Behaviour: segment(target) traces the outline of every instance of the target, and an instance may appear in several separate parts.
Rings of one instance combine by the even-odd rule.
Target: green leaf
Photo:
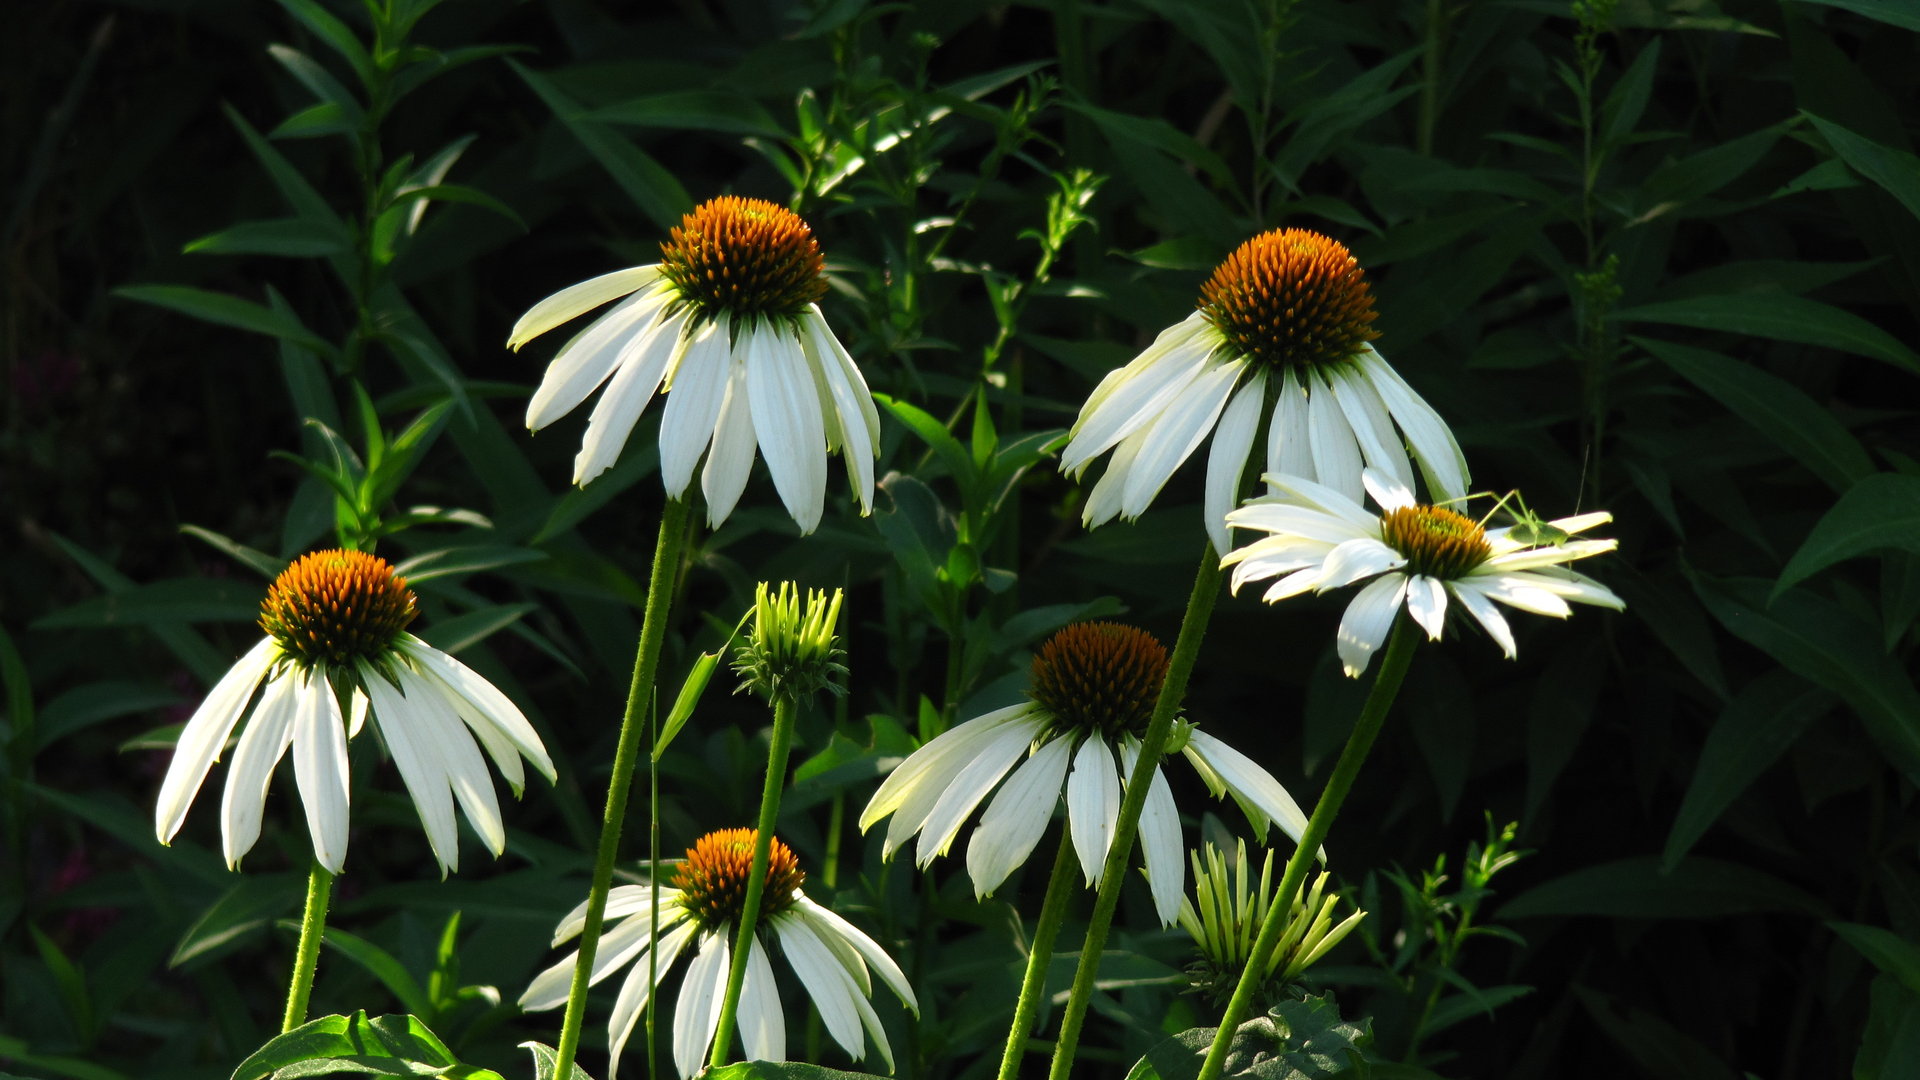
[[[539,610],[539,604],[519,603],[490,606],[437,621],[430,627],[416,632],[421,638],[444,652],[457,654],[516,622],[525,615]]]
[[[462,1065],[424,1023],[412,1016],[384,1016],[370,1020],[363,1011],[350,1018],[338,1015],[320,1018],[274,1038],[249,1057],[232,1073],[232,1080],[277,1080],[348,1073],[405,1076],[438,1076],[468,1080],[505,1080],[496,1072]]]
[[[201,540],[269,580],[275,578],[287,565],[287,560],[265,553],[207,529],[192,525],[182,525],[179,532]]]
[[[545,561],[550,557],[547,552],[535,549],[495,545],[464,545],[425,552],[408,558],[395,566],[395,572],[415,583],[456,575],[462,575],[514,565]]]
[[[587,119],[607,123],[674,129],[714,131],[783,139],[787,136],[774,116],[752,99],[740,94],[715,91],[677,91],[644,96],[600,107],[584,114]]]
[[[189,286],[167,285],[132,285],[112,289],[114,295],[167,308],[212,323],[267,335],[298,344],[324,356],[333,355],[333,346],[306,329],[296,317],[241,298]]]
[[[1892,25],[1915,31],[1920,31],[1920,12],[1907,0],[1795,0],[1800,3],[1809,3],[1843,9]]]
[[[1631,65],[1621,76],[1607,96],[1601,110],[1602,144],[1610,147],[1616,145],[1633,131],[1640,119],[1650,98],[1663,40],[1655,35],[1640,49]]]
[[[10,716],[17,737],[31,727],[36,751],[101,722],[139,713],[155,711],[180,704],[182,700],[178,693],[159,686],[130,681],[113,680],[84,685],[65,692],[48,702],[31,724],[23,723],[28,717],[17,701]],[[8,655],[4,632],[0,632],[0,661]],[[10,691],[12,674],[9,670],[8,677]]]
[[[1662,872],[1655,856],[1638,856],[1583,868],[1538,886],[1501,905],[1498,915],[1501,920],[1535,917],[1593,915],[1614,918],[1712,918],[1756,912],[1821,913],[1826,908],[1820,900],[1771,875],[1740,864],[1699,857],[1684,858],[1670,872]]]
[[[1457,1024],[1476,1017],[1489,1016],[1500,1006],[1534,993],[1535,987],[1509,984],[1478,989],[1474,994],[1457,994],[1448,996],[1437,1003],[1420,1030],[1423,1036],[1430,1036]]]
[[[315,61],[298,50],[278,43],[267,46],[267,52],[316,97],[323,103],[334,105],[348,124],[357,126],[364,115],[363,107],[347,88]]]
[[[22,1039],[0,1033],[0,1059],[7,1060],[12,1065],[74,1080],[131,1080],[127,1075],[102,1065],[95,1064],[82,1058],[36,1053],[31,1050],[31,1044]],[[37,1078],[15,1077],[14,1080],[41,1080]],[[13,1074],[0,1073],[0,1077],[7,1077]]]
[[[347,250],[347,238],[332,233],[321,223],[294,218],[284,218],[241,223],[192,241],[184,246],[183,253],[228,254],[255,254],[291,257],[310,257],[336,254]]]
[[[314,0],[277,0],[278,3],[327,45],[338,53],[347,61],[363,84],[370,86],[374,80],[375,70],[370,56],[348,26]]]
[[[1655,172],[1639,189],[1638,198],[1643,205],[1650,207],[1638,221],[1646,221],[1666,211],[1700,199],[1747,175],[1781,137],[1788,125],[1778,124],[1723,142],[1669,164]]]
[[[1770,767],[1816,719],[1833,706],[1832,695],[1784,672],[1771,671],[1748,683],[1723,709],[1703,747],[1691,781],[1668,836],[1661,863],[1662,871],[1670,871],[1742,792]]]
[[[697,657],[681,687],[651,751],[654,760],[658,761],[664,754],[674,738],[691,718],[712,677],[734,640],[730,637],[727,644],[719,650],[703,653]]]
[[[749,1061],[727,1065],[702,1073],[704,1080],[887,1080],[875,1074],[849,1072],[798,1062]]]
[[[1831,920],[1826,924],[1865,957],[1878,969],[1894,977],[1911,992],[1920,993],[1920,947],[1891,931],[1878,927]]]
[[[299,905],[301,894],[301,876],[294,874],[244,875],[201,914],[177,944],[167,963],[168,968],[177,968],[255,931],[264,929],[276,918]]]
[[[1618,312],[1616,316],[1622,322],[1652,322],[1749,335],[1829,348],[1887,362],[1912,373],[1920,373],[1920,357],[1886,332],[1862,318],[1822,302],[1802,297],[1779,294],[1737,294],[1695,298],[1643,305]]]
[[[331,927],[326,929],[322,944],[337,951],[364,969],[389,990],[410,1014],[431,1016],[433,1012],[432,1003],[418,982],[397,959],[383,949],[362,937]],[[298,924],[289,920],[282,923],[283,927],[298,930]]]
[[[264,138],[231,106],[227,105],[222,108],[267,172],[290,207],[300,219],[316,223],[344,235],[347,227],[338,215],[298,169]]]
[[[1920,554],[1920,477],[1880,472],[1861,481],[1844,493],[1834,507],[1823,516],[1787,564],[1772,592],[1776,598],[1791,586],[1840,561],[1878,550],[1898,550]]]
[[[56,942],[29,921],[27,927],[41,962],[51,978],[76,1031],[80,1033],[83,1040],[91,1040],[95,1023],[91,1001],[84,973],[59,947]]]
[[[528,226],[518,212],[496,198],[474,188],[455,184],[431,184],[425,186],[406,188],[396,193],[389,205],[388,210],[402,209],[411,203],[434,201],[468,204],[489,210],[513,222],[526,232]]]
[[[541,1043],[530,1041],[519,1044],[520,1048],[529,1049],[534,1059],[534,1080],[553,1080],[557,1065],[557,1051],[553,1048]],[[576,1061],[571,1067],[571,1080],[594,1080]],[[708,1073],[709,1077],[717,1076],[717,1073]]]
[[[1852,1080],[1905,1080],[1920,1075],[1920,995],[1908,989],[1892,976],[1882,974],[1873,980],[1870,990],[1870,1006],[1853,1067]]]
[[[262,592],[257,585],[201,579],[177,579],[142,585],[98,596],[41,617],[33,624],[35,628],[99,627],[159,624],[173,622],[252,622],[258,615]]]
[[[876,392],[874,399],[925,443],[964,491],[972,487],[978,472],[972,455],[941,421],[913,404]]]
[[[513,61],[508,64],[519,74],[571,132],[601,164],[642,212],[664,231],[677,225],[682,215],[692,208],[693,201],[676,178],[651,157],[623,138],[592,119],[544,77]]]
[[[1848,166],[1898,199],[1916,218],[1920,218],[1920,157],[1873,142],[1837,124],[1803,110],[1832,148]],[[1909,13],[1920,9],[1909,7]]]
[[[1282,1001],[1266,1015],[1244,1022],[1234,1034],[1220,1075],[1224,1078],[1257,1078],[1261,1080],[1326,1080],[1349,1075],[1371,1041],[1370,1020],[1356,1024],[1343,1022],[1331,994]],[[1215,1038],[1218,1028],[1199,1028],[1187,1030],[1155,1046],[1127,1075],[1127,1080],[1194,1080],[1205,1057]]]
[[[1761,649],[1789,670],[1833,692],[1847,702],[1893,765],[1911,777],[1920,777],[1920,698],[1907,667],[1881,650],[1878,629],[1831,602],[1799,590],[1791,590],[1768,603],[1768,583],[1754,579],[1713,579],[1696,575],[1695,590],[1711,612],[1733,634]]]
[[[1837,491],[1845,491],[1873,472],[1873,463],[1857,439],[1826,409],[1790,383],[1756,367],[1710,351],[1635,336],[1629,340],[1652,354],[1769,438]]]

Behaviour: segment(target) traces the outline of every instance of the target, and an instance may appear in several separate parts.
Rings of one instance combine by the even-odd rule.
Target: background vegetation
[[[1912,803],[1920,765],[1915,619],[1920,610],[1919,110],[1918,19],[1900,0],[1132,0],[1047,3],[401,3],[380,13],[381,49],[365,9],[333,0],[27,4],[0,43],[6,552],[1,565],[0,1068],[31,1077],[220,1076],[273,1031],[308,844],[280,784],[244,875],[223,869],[206,805],[169,851],[148,825],[171,731],[248,643],[265,573],[334,534],[335,495],[285,454],[333,465],[323,425],[366,454],[357,380],[389,434],[427,415],[412,452],[388,451],[366,496],[388,558],[413,560],[426,635],[486,672],[533,716],[561,768],[509,812],[509,854],[440,883],[390,768],[356,765],[355,838],[314,1011],[415,1012],[470,1062],[523,1071],[522,1039],[551,1040],[559,1018],[513,1010],[558,915],[581,897],[659,509],[651,413],[618,468],[580,492],[566,487],[582,418],[526,438],[519,417],[552,345],[504,351],[511,320],[554,288],[641,261],[691,203],[725,191],[789,201],[815,225],[835,286],[824,307],[889,409],[879,509],[863,521],[836,488],[821,532],[798,540],[761,472],[726,528],[698,538],[665,668],[675,680],[769,578],[849,589],[850,697],[803,722],[803,765],[781,824],[821,896],[886,940],[923,990],[918,1025],[888,1002],[906,1077],[989,1075],[1019,981],[1019,918],[1038,902],[1038,870],[977,905],[957,863],[887,866],[851,823],[880,772],[921,734],[1011,699],[1036,639],[1072,617],[1121,612],[1170,641],[1202,535],[1192,466],[1139,523],[1081,531],[1078,490],[1043,454],[1100,375],[1190,309],[1207,269],[1253,231],[1305,225],[1348,242],[1376,284],[1381,350],[1456,428],[1483,490],[1521,489],[1543,514],[1610,508],[1621,553],[1590,566],[1630,607],[1523,627],[1517,663],[1473,637],[1426,649],[1330,844],[1336,872],[1375,917],[1317,975],[1349,1019],[1371,1015],[1377,1056],[1458,1077],[1920,1076],[1920,877]],[[1258,757],[1305,802],[1316,792],[1362,691],[1331,662],[1337,600],[1267,609],[1250,596],[1221,602],[1187,713]],[[1117,1076],[1160,1036],[1210,1022],[1207,1004],[1180,991],[1185,942],[1151,930],[1144,890],[1126,899],[1082,1074]],[[661,762],[662,850],[751,817],[765,712],[715,694]],[[1479,893],[1458,894],[1462,853],[1492,818],[1533,852]],[[1514,938],[1458,936],[1464,905]]]

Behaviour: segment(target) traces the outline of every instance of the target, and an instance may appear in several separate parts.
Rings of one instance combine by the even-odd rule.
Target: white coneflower
[[[612,890],[605,915],[610,923],[596,955],[591,978],[595,985],[621,967],[631,965],[609,1018],[610,1062],[608,1080],[615,1080],[620,1056],[654,988],[648,977],[649,908],[658,905],[659,954],[653,968],[663,979],[683,951],[698,946],[680,989],[673,1021],[673,1057],[682,1078],[705,1067],[727,984],[731,948],[742,911],[757,832],[741,828],[715,831],[699,839],[676,870],[672,886],[622,886]],[[869,967],[916,1013],[918,1004],[900,969],[877,943],[836,914],[805,896],[801,889],[805,876],[790,848],[776,837],[771,841],[768,871],[738,1007],[738,1027],[749,1059],[785,1061],[785,1022],[767,951],[768,940],[776,943],[817,1009],[829,1033],[857,1061],[865,1055],[864,1029],[892,1071],[891,1047],[870,1001]],[[577,953],[538,974],[518,1002],[527,1011],[558,1007],[566,1002]],[[585,902],[561,921],[552,940],[556,946],[578,935],[585,924]]]
[[[1559,543],[1534,543],[1540,528],[1489,530],[1451,508],[1416,503],[1410,490],[1369,469],[1364,483],[1384,513],[1376,515],[1339,491],[1296,477],[1268,475],[1279,494],[1253,501],[1226,516],[1231,527],[1270,533],[1231,552],[1222,562],[1233,567],[1231,583],[1235,592],[1244,582],[1280,577],[1261,597],[1271,603],[1308,591],[1321,592],[1371,579],[1349,604],[1338,629],[1337,648],[1347,676],[1358,676],[1384,641],[1402,605],[1433,641],[1441,638],[1450,596],[1478,622],[1511,659],[1516,651],[1511,629],[1494,602],[1534,613],[1563,618],[1571,614],[1570,601],[1621,609],[1624,602],[1603,585],[1558,564],[1615,550],[1617,540],[1571,540],[1572,535],[1612,520],[1610,513],[1595,512],[1548,522]]]
[[[887,777],[860,817],[863,831],[891,814],[884,846],[887,855],[918,833],[917,863],[923,866],[947,851],[975,808],[999,786],[968,845],[967,865],[977,896],[988,896],[1033,851],[1064,788],[1071,839],[1089,885],[1099,884],[1126,783],[1132,777],[1144,731],[1161,688],[1168,662],[1167,650],[1147,632],[1119,624],[1094,622],[1069,625],[1043,644],[1033,663],[1029,701],[964,722],[922,746]],[[1185,754],[1216,797],[1231,793],[1262,835],[1270,819],[1297,841],[1308,820],[1277,780],[1252,760],[1213,737],[1182,722],[1169,745]],[[1179,819],[1167,781],[1156,764],[1139,824],[1146,873],[1161,922],[1169,925],[1176,919],[1185,877]]]
[[[504,830],[490,775],[475,738],[519,795],[524,785],[522,755],[551,782],[555,770],[536,732],[504,694],[463,664],[404,630],[416,614],[413,594],[385,561],[360,551],[330,550],[303,555],[279,575],[263,601],[260,625],[268,634],[225,674],[182,730],[156,805],[156,835],[168,844],[262,681],[265,685],[237,742],[222,801],[224,854],[234,869],[259,837],[267,788],[275,767],[290,748],[316,860],[333,874],[342,871],[348,840],[348,742],[370,714],[409,790],[443,874],[458,867],[456,798],[473,827],[496,857],[504,848]]]
[[[1220,264],[1202,290],[1197,311],[1161,334],[1139,357],[1107,375],[1083,406],[1061,458],[1061,468],[1077,475],[1110,448],[1114,455],[1083,509],[1088,526],[1143,513],[1177,467],[1213,432],[1205,486],[1205,523],[1219,553],[1229,550],[1224,515],[1237,503],[1242,472],[1262,426],[1266,426],[1266,472],[1304,476],[1360,499],[1362,466],[1378,469],[1408,488],[1414,484],[1409,447],[1436,502],[1465,496],[1468,478],[1466,463],[1447,425],[1372,347],[1373,300],[1362,271],[1343,245],[1310,230],[1284,228],[1253,237]]]
[[[821,254],[806,223],[786,208],[764,200],[726,196],[707,201],[686,215],[662,245],[661,262],[598,276],[541,300],[516,323],[507,344],[516,350],[526,342],[604,303],[626,297],[560,348],[528,406],[526,425],[536,431],[574,408],[603,383],[608,383],[591,416],[572,479],[582,486],[614,464],[640,414],[658,391],[668,391],[660,432],[660,469],[668,496],[682,498],[704,453],[701,483],[711,527],[724,522],[744,489],[758,445],[783,503],[803,534],[813,532],[822,516],[829,452],[840,448],[863,514],[870,512],[879,434],[878,416],[863,376],[824,320],[816,302],[825,291]]]

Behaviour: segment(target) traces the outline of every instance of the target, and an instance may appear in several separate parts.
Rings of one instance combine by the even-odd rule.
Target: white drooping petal
[[[775,916],[773,922],[788,961],[819,1013],[830,1035],[856,1059],[864,1055],[861,1016],[854,1002],[860,998],[857,985],[811,923],[796,910]]]
[[[1083,524],[1090,529],[1110,521],[1121,513],[1127,480],[1139,452],[1151,440],[1152,432],[1150,427],[1135,432],[1119,443],[1106,468],[1090,493],[1083,508]]]
[[[1199,372],[1151,425],[1151,435],[1141,447],[1128,474],[1122,496],[1122,515],[1133,519],[1144,512],[1178,466],[1197,448],[1214,426],[1247,362],[1243,361],[1216,362]]]
[[[330,872],[338,875],[342,870],[348,842],[349,781],[344,722],[333,689],[324,678],[314,677],[295,690],[292,738],[295,776],[306,816],[316,860]]]
[[[1334,396],[1355,436],[1368,468],[1385,474],[1404,487],[1411,488],[1415,479],[1406,449],[1384,403],[1370,382],[1349,365],[1339,364],[1324,369]]]
[[[1405,565],[1405,557],[1375,537],[1364,537],[1342,542],[1330,550],[1323,561],[1320,575],[1314,586],[1320,592],[1342,587]]]
[[[1468,494],[1469,475],[1466,461],[1450,429],[1426,401],[1369,345],[1354,359],[1361,375],[1373,386],[1406,437],[1406,441],[1427,480],[1431,500],[1436,503],[1460,500]]]
[[[1351,496],[1302,475],[1282,474],[1270,474],[1266,478],[1276,497],[1288,502],[1304,505],[1346,522],[1357,531],[1355,535],[1379,535],[1379,520],[1377,515],[1367,511],[1356,496]],[[1356,480],[1364,487],[1364,473]]]
[[[1501,648],[1506,658],[1513,659],[1517,652],[1511,629],[1504,616],[1472,580],[1451,582],[1449,588],[1453,595],[1460,603],[1480,624]]]
[[[1246,461],[1251,451],[1265,400],[1266,373],[1257,370],[1234,396],[1220,418],[1210,448],[1205,485],[1204,510],[1208,532],[1218,555],[1225,556],[1232,549],[1225,516],[1238,504]]]
[[[786,1036],[783,1012],[775,984],[774,975],[764,947],[757,934],[752,938],[736,1015],[741,1040],[747,1060],[785,1061]]]
[[[823,936],[832,934],[852,948],[882,979],[912,1012],[918,1013],[917,1000],[904,974],[893,959],[873,940],[839,915],[802,894],[796,898],[795,909],[817,923]]]
[[[1097,735],[1086,737],[1075,754],[1066,789],[1070,834],[1088,886],[1097,886],[1103,875],[1104,864],[1116,824],[1122,795],[1116,763],[1107,745]]]
[[[810,306],[801,318],[804,341],[826,399],[830,401],[837,418],[842,440],[842,451],[854,492],[865,515],[871,512],[875,462],[879,451],[880,420],[869,389],[860,370],[826,324],[817,307]]]
[[[1371,657],[1384,642],[1406,594],[1407,576],[1399,573],[1390,573],[1379,577],[1360,590],[1344,612],[1337,634],[1337,651],[1347,677],[1358,677],[1367,667]]]
[[[731,347],[727,321],[724,317],[707,321],[680,339],[680,356],[672,366],[672,384],[663,413],[659,438],[662,480],[668,495],[676,500],[682,498],[692,478],[694,467],[713,436],[730,370]]]
[[[945,854],[965,821],[1027,750],[1036,734],[1038,723],[1016,723],[1003,726],[973,751],[972,759],[956,776],[927,815],[921,831],[916,857],[917,864],[924,868],[934,857]]]
[[[347,733],[349,739],[356,738],[363,727],[370,708],[370,703],[364,691],[357,686],[352,691],[349,711]]]
[[[1406,605],[1409,613],[1416,623],[1426,630],[1431,641],[1441,640],[1446,610],[1446,591],[1441,582],[1423,574],[1409,575],[1406,597]]]
[[[1527,579],[1529,575],[1517,574],[1477,575],[1471,579],[1489,598],[1527,612],[1557,618],[1568,618],[1571,614],[1571,607],[1558,594]]]
[[[675,1006],[673,1052],[676,1068],[683,1080],[704,1069],[717,1026],[730,964],[730,947],[724,930],[708,933],[685,976]]]
[[[617,1080],[618,1064],[624,1048],[641,1016],[654,988],[648,977],[650,968],[643,955],[628,974],[615,1001],[609,1020],[610,1046],[608,1080]],[[662,979],[697,932],[697,925],[689,920],[667,934],[664,924],[658,946],[658,957],[653,965]],[[564,1004],[565,991],[554,1005]]]
[[[643,885],[623,885],[615,887],[610,891],[603,918],[607,922],[645,911],[652,887]],[[662,930],[688,916],[686,910],[678,901],[682,891],[665,885],[658,888],[660,911],[659,920]],[[562,919],[555,929],[552,944],[556,947],[582,932],[589,901],[584,899]]]
[[[1310,480],[1316,475],[1309,431],[1309,408],[1306,390],[1290,366],[1283,375],[1281,388],[1270,421],[1266,456],[1268,474],[1294,476]]]
[[[859,825],[863,833],[882,818],[901,810],[911,798],[930,789],[934,792],[913,822],[915,832],[926,812],[951,780],[972,756],[972,749],[979,741],[990,737],[997,727],[1024,718],[1032,709],[1031,703],[1022,703],[988,713],[963,723],[935,737],[910,755],[890,772],[861,814]]]
[[[1083,407],[1061,456],[1061,471],[1074,475],[1095,457],[1157,418],[1169,403],[1205,366],[1220,336],[1198,311],[1181,322],[1165,329],[1141,355],[1103,381]]]
[[[1071,752],[1071,738],[1063,736],[1049,741],[1017,768],[989,805],[970,839],[967,851],[967,868],[977,898],[989,897],[1013,870],[1024,862],[1043,834],[1060,796]]]
[[[1493,556],[1485,565],[1487,570],[1516,571],[1543,568],[1617,550],[1618,540],[1606,539],[1602,540],[1569,540],[1559,545],[1517,550]]]
[[[1185,866],[1178,813],[1162,768],[1155,764],[1138,824],[1139,837],[1147,877],[1157,913],[1163,926],[1170,926],[1177,920],[1184,889]],[[1129,737],[1120,747],[1125,784],[1131,785],[1139,756],[1139,743]]]
[[[684,347],[683,336],[686,324],[685,314],[670,314],[663,309],[643,328],[636,329],[620,348],[617,358],[618,368],[591,413],[580,451],[576,454],[573,481],[577,485],[584,485],[615,464],[637,421],[658,390],[676,353]]]
[[[182,729],[155,805],[156,838],[164,845],[178,832],[188,809],[258,685],[280,656],[278,647],[270,636],[259,641],[222,676]]]
[[[647,918],[628,918],[617,921],[610,917],[603,924],[605,931],[599,942],[589,974],[589,985],[597,985],[613,972],[625,966],[643,954],[648,946],[651,930]],[[558,1006],[566,1000],[578,955],[577,951],[563,961],[544,970],[534,978],[518,1001],[520,1008],[530,1011]],[[663,919],[662,931],[672,925]]]
[[[1377,470],[1369,468],[1362,472],[1362,482],[1369,495],[1381,509],[1388,511],[1414,506],[1416,502],[1410,485]]]
[[[826,481],[826,437],[819,394],[807,367],[804,349],[789,327],[757,323],[742,332],[748,370],[748,396],[761,449],[780,499],[804,536],[816,530],[823,510]]]
[[[1251,822],[1262,837],[1268,822],[1272,822],[1297,843],[1304,834],[1308,823],[1307,816],[1278,780],[1251,759],[1210,734],[1196,729],[1191,732],[1183,752],[1211,786],[1216,779],[1245,808],[1257,810],[1260,816]]]
[[[292,741],[296,684],[302,676],[290,667],[268,682],[252,717],[240,735],[223,794],[222,811],[224,856],[230,869],[237,869],[241,857],[254,845],[260,833],[266,793],[273,771]]]
[[[1356,503],[1364,496],[1361,475],[1364,464],[1360,450],[1350,426],[1328,384],[1309,385],[1307,409],[1309,441],[1313,458],[1314,477],[1322,484],[1339,492]]]
[[[708,527],[716,530],[730,515],[747,484],[755,455],[756,435],[748,393],[749,374],[743,358],[737,355],[730,362],[730,371],[713,435],[712,446],[702,469],[701,482],[707,505]]]
[[[659,266],[655,264],[625,269],[598,276],[563,289],[538,302],[518,319],[510,334],[507,347],[516,350],[526,342],[600,305],[648,286],[659,278]]]
[[[376,712],[375,722],[391,741],[390,729],[405,724],[416,724],[438,758],[447,781],[469,821],[489,851],[498,857],[505,847],[505,831],[491,777],[485,761],[470,732],[461,723],[445,697],[435,692],[429,677],[402,665],[395,665],[407,703],[404,714]]]
[[[405,699],[381,675],[368,671],[362,680],[371,700],[371,712],[420,817],[430,845],[444,874],[458,869],[457,828],[446,769],[427,734],[411,723],[388,723],[388,717],[404,718],[409,710]]]
[[[558,351],[526,407],[526,426],[535,432],[574,409],[615,371],[631,363],[645,343],[659,334],[667,298],[660,292],[652,290],[626,300],[593,323]]]
[[[536,731],[514,703],[489,681],[452,656],[409,634],[402,634],[398,642],[403,651],[470,705],[473,713],[461,710],[461,718],[478,733],[483,726],[492,726],[551,783],[556,777],[554,766]]]

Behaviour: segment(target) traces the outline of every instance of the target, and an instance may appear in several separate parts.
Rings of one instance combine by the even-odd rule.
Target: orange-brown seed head
[[[376,661],[387,654],[395,639],[417,614],[414,594],[386,561],[361,551],[335,549],[309,553],[296,560],[278,576],[261,605],[259,626],[304,668],[319,663],[347,665],[357,661]]]
[[[1408,571],[1444,580],[1461,577],[1491,556],[1492,552],[1482,526],[1470,518],[1447,508],[1414,504],[1393,510],[1381,517],[1381,538],[1385,544],[1406,557]]]
[[[1058,718],[1062,726],[1114,735],[1143,732],[1158,697],[1169,661],[1167,650],[1153,636],[1138,628],[1110,622],[1087,622],[1067,626],[1048,639],[1038,651],[1032,664],[1029,696]]]
[[[1199,310],[1224,336],[1235,352],[1273,369],[1338,363],[1352,358],[1365,343],[1379,336],[1370,326],[1377,315],[1363,271],[1345,246],[1321,234],[1303,228],[1267,231],[1245,242],[1218,266],[1202,289]]]
[[[744,909],[746,891],[758,830],[750,828],[722,829],[702,836],[686,853],[685,861],[676,869],[671,884],[683,892],[682,901],[702,927],[710,930],[735,923]],[[792,906],[805,878],[791,849],[776,837],[771,839],[767,874],[756,923]]]
[[[661,270],[700,315],[709,318],[725,313],[736,320],[752,317],[789,317],[797,315],[827,291],[822,274],[823,258],[808,226],[799,216],[774,202],[735,196],[723,196],[708,200],[687,213],[662,244]]]

